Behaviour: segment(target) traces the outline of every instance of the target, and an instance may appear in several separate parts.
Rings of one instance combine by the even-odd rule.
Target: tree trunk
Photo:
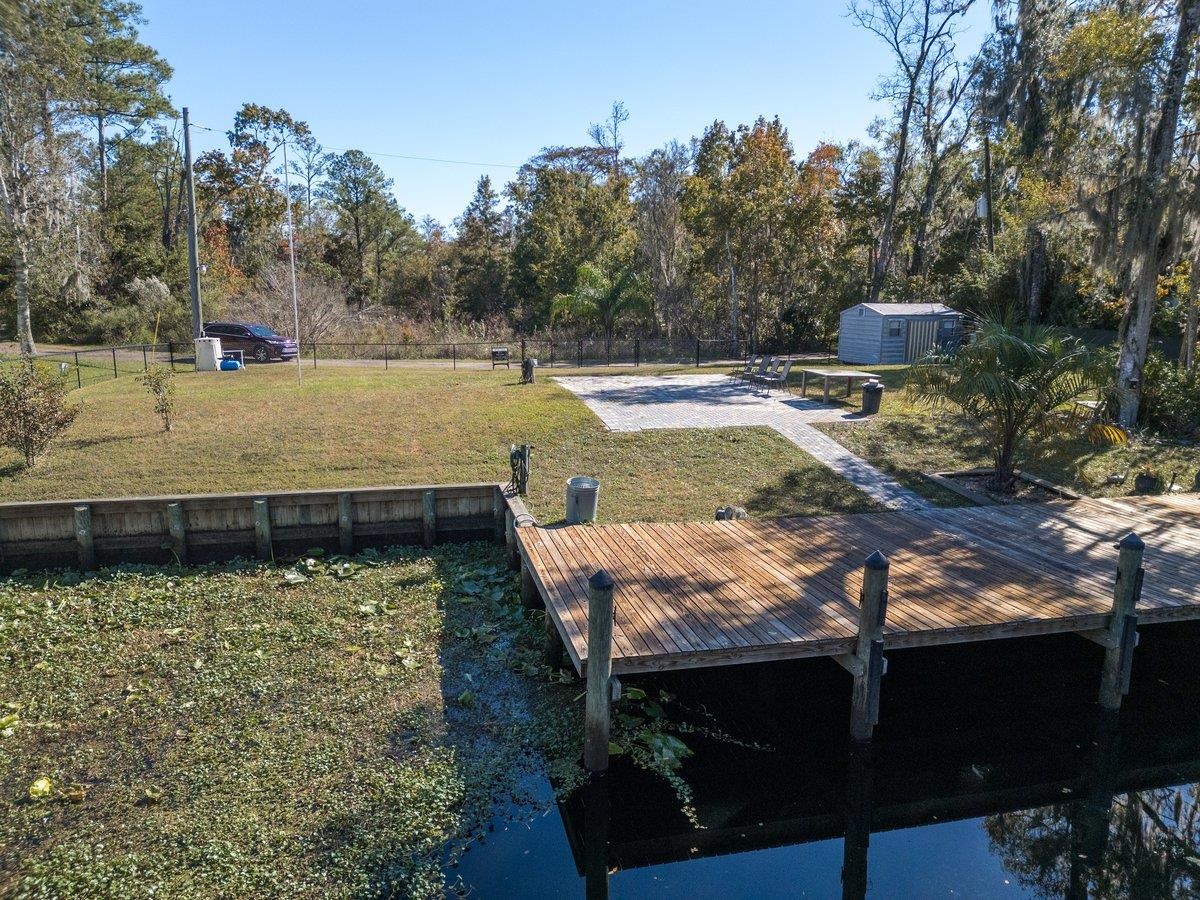
[[[1200,317],[1200,281],[1192,291],[1185,327],[1181,360],[1190,381],[1194,382],[1197,374],[1197,348],[1198,328]]]
[[[1027,227],[1026,250],[1021,262],[1021,286],[1027,322],[1033,323],[1039,321],[1046,278],[1046,238],[1044,232],[1033,224]]]
[[[1149,346],[1151,325],[1156,302],[1159,262],[1157,249],[1160,225],[1169,197],[1169,168],[1173,152],[1183,89],[1192,60],[1194,39],[1200,22],[1200,0],[1180,0],[1179,19],[1170,65],[1164,82],[1162,110],[1151,140],[1141,196],[1136,206],[1131,229],[1132,259],[1132,278],[1120,331],[1120,349],[1116,385],[1119,402],[1118,422],[1127,428],[1136,425],[1142,391],[1142,377]]]
[[[883,282],[894,255],[894,235],[895,219],[901,191],[903,175],[907,158],[907,147],[912,111],[914,105],[916,81],[914,77],[910,84],[901,118],[888,201],[878,244],[878,249],[873,268],[868,302],[878,302]]]
[[[108,205],[107,177],[108,171],[106,154],[107,150],[105,120],[104,116],[97,116],[98,147],[98,156],[100,188],[100,203],[101,209],[106,209]]]
[[[987,486],[998,493],[1009,493],[1015,481],[1014,470],[1014,448],[1009,444],[998,449],[995,460],[995,470],[992,478]]]
[[[17,331],[21,354],[32,355],[37,352],[32,330],[29,266],[27,254],[20,237],[14,236],[13,243],[12,270],[12,287],[16,305]]]
[[[925,246],[928,236],[928,225],[933,209],[937,192],[940,186],[941,173],[939,164],[935,161],[931,166],[925,185],[922,201],[919,212],[917,229],[913,240],[912,253],[909,270],[909,275],[915,277],[922,275],[925,267]]]

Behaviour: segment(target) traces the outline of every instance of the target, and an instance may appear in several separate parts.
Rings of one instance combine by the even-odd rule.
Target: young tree
[[[0,371],[0,442],[20,453],[28,468],[32,468],[45,453],[52,441],[72,423],[78,412],[78,407],[68,404],[66,387],[63,377],[48,366],[30,359]]]
[[[631,268],[626,268],[610,276],[598,265],[586,263],[579,268],[574,291],[556,296],[553,307],[553,317],[569,320],[579,325],[599,327],[609,350],[618,327],[622,322],[643,317],[650,311],[649,297],[642,278]]]
[[[684,219],[683,195],[692,162],[688,148],[672,141],[666,147],[654,151],[637,163],[634,186],[635,220],[641,253],[653,288],[654,319],[669,335],[688,318],[685,303],[688,293],[687,276],[691,238]]]
[[[168,432],[173,430],[173,417],[175,409],[175,373],[168,367],[156,365],[138,377],[154,401],[154,412],[160,416],[164,430]]]
[[[948,406],[961,411],[992,450],[995,469],[988,486],[1001,494],[1013,490],[1016,459],[1033,433],[1044,427],[1057,409],[1093,387],[1092,360],[1084,343],[1047,326],[1028,323],[1014,327],[1001,321],[981,320],[969,343],[954,352],[934,357],[913,369],[908,382],[919,398],[934,408]]]

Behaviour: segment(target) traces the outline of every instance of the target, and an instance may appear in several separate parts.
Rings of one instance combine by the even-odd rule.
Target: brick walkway
[[[768,426],[839,474],[888,509],[931,509],[932,504],[879,471],[810,424],[814,422],[862,421],[861,417],[843,408],[780,393],[771,395],[724,375],[642,376],[559,377],[554,380],[577,395],[612,431],[634,431],[663,428],[716,428],[744,426]]]

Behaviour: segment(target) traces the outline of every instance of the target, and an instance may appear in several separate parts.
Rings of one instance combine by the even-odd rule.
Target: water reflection
[[[1196,896],[1200,879],[1197,784],[1200,780],[1200,675],[1194,667],[1200,624],[1146,627],[1135,665],[1133,688],[1119,719],[1094,705],[1102,651],[1073,635],[893,653],[884,691],[882,719],[872,746],[858,752],[846,740],[850,680],[832,662],[815,660],[657,677],[692,708],[704,707],[730,734],[772,746],[763,752],[689,736],[697,751],[684,768],[700,830],[686,818],[672,789],[656,776],[621,764],[558,807],[578,879],[555,889],[560,896],[646,896],[668,881],[677,895],[756,896],[767,883],[781,895],[800,894],[849,897],[946,894],[944,887],[968,896],[1135,897]],[[464,879],[489,896],[485,846]],[[840,874],[826,851],[841,844]],[[520,885],[520,873],[507,872],[505,884]]]

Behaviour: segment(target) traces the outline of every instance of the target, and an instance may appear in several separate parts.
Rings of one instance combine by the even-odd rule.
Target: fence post
[[[317,345],[314,341],[313,346],[313,367],[316,368],[317,366]]]
[[[148,370],[148,365],[147,348],[145,344],[142,345],[143,356],[144,372]]]
[[[388,344],[384,343],[384,356],[385,372],[388,368]]]
[[[700,367],[701,347],[701,343],[700,339],[696,339],[695,348],[695,365],[698,369]]]
[[[168,354],[169,360],[169,364],[171,371],[175,371],[175,366],[173,342],[169,340],[167,343]]]
[[[117,358],[116,353],[116,349],[114,346],[111,351],[112,353],[114,379],[118,378]]]
[[[526,359],[526,341],[524,337],[520,341],[520,346],[521,360],[523,364]]]
[[[456,344],[452,344],[452,369],[456,369],[457,354],[456,351]]]
[[[634,363],[636,367],[640,366],[640,337],[635,340],[635,359]]]
[[[75,350],[74,355],[75,367],[77,379],[77,389],[82,387],[80,366],[79,361],[79,352]]]
[[[1119,710],[1124,695],[1129,691],[1133,650],[1137,643],[1137,619],[1136,606],[1141,593],[1144,572],[1141,566],[1144,554],[1145,543],[1132,531],[1118,543],[1119,555],[1111,616],[1106,631],[1105,654],[1099,700],[1101,707],[1110,710]]]
[[[588,641],[587,650],[584,766],[590,772],[602,772],[608,769],[609,757],[611,686],[611,662],[614,607],[614,582],[606,571],[601,568],[588,579]]]
[[[583,367],[583,340],[579,338],[578,345],[578,367]]]

